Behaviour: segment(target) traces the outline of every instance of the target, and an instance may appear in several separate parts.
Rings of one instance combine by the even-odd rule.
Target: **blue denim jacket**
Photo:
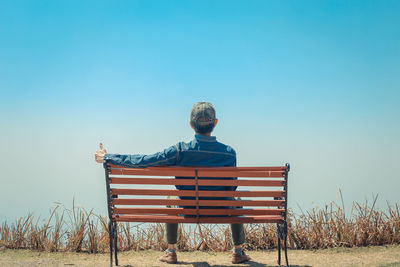
[[[173,146],[167,148],[160,152],[149,155],[138,154],[134,155],[106,154],[104,158],[106,162],[125,167],[135,167],[140,168],[156,166],[169,166],[173,165],[180,166],[203,167],[209,167],[236,166],[236,153],[233,148],[217,141],[215,136],[195,135],[195,139],[187,143],[181,142]],[[232,191],[236,190],[236,187],[232,186],[199,186],[199,190]],[[184,190],[194,190],[194,186],[176,186],[177,189]],[[235,177],[229,178],[201,177],[198,179],[238,179]],[[199,199],[232,199],[230,198],[203,197]],[[193,177],[175,177],[178,179],[193,179]],[[190,197],[182,197],[182,199],[193,199]]]

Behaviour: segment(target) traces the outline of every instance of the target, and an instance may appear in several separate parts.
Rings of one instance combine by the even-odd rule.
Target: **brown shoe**
[[[250,259],[251,261],[251,259],[248,255],[247,256],[243,250],[243,254],[235,253],[232,254],[232,263],[234,264],[238,264],[249,261]]]
[[[177,262],[177,254],[174,252],[170,252],[166,251],[163,256],[162,256],[158,259],[162,262],[165,262],[171,264],[176,264]]]

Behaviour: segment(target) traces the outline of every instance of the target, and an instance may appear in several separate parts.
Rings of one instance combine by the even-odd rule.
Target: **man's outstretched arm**
[[[105,162],[114,164],[120,166],[127,167],[140,168],[156,166],[164,166],[175,165],[177,161],[178,154],[178,150],[176,146],[172,146],[160,152],[148,155],[137,154],[133,155],[109,154],[104,148],[100,142],[100,150],[96,151],[95,156],[95,161],[101,163]]]

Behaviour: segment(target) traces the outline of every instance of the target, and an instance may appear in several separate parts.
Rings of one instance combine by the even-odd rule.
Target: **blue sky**
[[[101,140],[110,153],[152,153],[181,141],[189,141],[193,134],[188,126],[189,114],[192,104],[197,101],[209,101],[215,105],[220,122],[214,133],[219,140],[234,147],[238,154],[238,163],[242,166],[276,165],[291,162],[289,206],[308,208],[338,200],[338,189],[342,189],[347,204],[379,194],[381,204],[398,202],[399,174],[395,171],[399,161],[400,69],[400,3],[396,1],[1,1],[0,6],[0,159],[2,190],[0,201],[7,204],[12,198],[15,204],[12,208],[1,206],[0,217],[12,219],[33,212],[44,215],[55,201],[70,205],[74,196],[78,204],[101,213],[106,212],[103,170],[92,158]]]

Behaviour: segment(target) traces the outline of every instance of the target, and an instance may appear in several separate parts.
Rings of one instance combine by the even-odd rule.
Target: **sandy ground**
[[[308,250],[300,251],[289,251],[289,258],[290,266],[389,266],[387,267],[400,266],[400,246],[386,246],[382,247],[378,247],[343,249],[345,248],[310,251]],[[18,250],[0,249],[0,266],[67,266],[109,266],[109,258],[108,254],[65,253],[47,253],[24,250]],[[235,265],[231,264],[230,260],[231,254],[227,253],[193,252],[178,252],[179,267],[188,266],[198,267],[235,266],[277,266],[277,250],[274,251],[251,251],[247,253],[254,259],[250,263]],[[124,267],[141,266],[176,266],[158,262],[158,258],[162,253],[158,251],[144,251],[136,252],[132,251],[119,253],[119,265]]]

